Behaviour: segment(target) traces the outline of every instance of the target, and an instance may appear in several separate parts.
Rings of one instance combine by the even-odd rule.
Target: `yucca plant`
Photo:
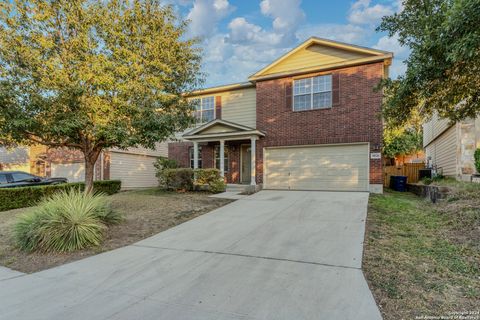
[[[99,245],[101,243],[106,225],[118,222],[123,218],[117,213],[111,210],[108,198],[102,194],[84,193],[77,189],[57,193],[42,202],[25,215],[20,218],[15,227],[15,237],[20,248],[27,251],[33,251],[37,250],[66,252]]]

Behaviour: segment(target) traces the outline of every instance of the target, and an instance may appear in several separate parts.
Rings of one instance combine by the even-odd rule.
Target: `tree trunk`
[[[94,171],[95,164],[100,154],[101,150],[95,150],[88,153],[85,153],[85,193],[90,193],[93,191]]]

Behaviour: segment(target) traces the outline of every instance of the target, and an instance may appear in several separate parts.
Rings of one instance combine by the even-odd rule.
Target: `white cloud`
[[[204,48],[204,61],[206,64],[217,63],[221,63],[226,60],[233,55],[233,49],[231,45],[227,42],[224,34],[217,34],[206,40]]]
[[[383,36],[378,40],[377,44],[374,45],[373,48],[388,51],[394,52],[395,56],[399,58],[405,59],[408,55],[409,51],[408,47],[401,46],[396,36],[392,37],[387,36]]]
[[[204,57],[203,70],[207,75],[207,86],[246,81],[248,76],[259,70],[292,48],[300,42],[312,36],[317,36],[344,42],[367,46],[394,52],[395,58],[390,69],[393,77],[403,73],[405,68],[401,61],[408,56],[408,50],[400,46],[397,40],[382,36],[376,43],[371,43],[377,39],[374,28],[383,15],[390,14],[401,10],[401,0],[391,0],[380,5],[368,0],[358,0],[353,3],[347,15],[348,22],[344,24],[330,24],[304,25],[305,14],[301,8],[301,0],[261,0],[260,5],[261,14],[271,19],[271,25],[259,25],[254,23],[246,16],[233,17],[227,25],[227,29],[220,32],[216,29],[219,22],[226,19],[234,9],[227,0],[190,0],[193,6],[188,15],[192,20],[192,34],[204,36],[203,46],[204,50]],[[189,0],[175,0],[185,2]]]
[[[300,0],[264,0],[259,4],[262,14],[272,19],[271,27],[263,27],[250,22],[244,17],[236,17],[229,22],[227,34],[210,39],[205,45],[206,58],[204,68],[208,74],[209,83],[225,82],[225,74],[231,75],[228,82],[237,81],[245,81],[249,75],[257,71],[283,54],[296,44],[298,40],[295,34],[300,24],[304,21],[305,15],[300,6]],[[224,59],[220,60],[222,55]]]
[[[373,46],[373,48],[393,52],[394,54],[394,58],[390,67],[390,77],[395,78],[404,73],[406,69],[406,65],[403,62],[408,56],[410,52],[409,48],[400,45],[396,36],[392,37],[384,36],[378,40],[377,44]]]
[[[218,34],[204,41],[204,62],[203,69],[207,76],[208,81],[207,86],[246,81],[249,75],[250,75],[272,61],[285,52],[286,49],[280,48],[276,48],[267,44],[255,42],[237,43],[233,43],[227,34]]]
[[[394,8],[391,6],[387,6],[380,4],[376,4],[370,7],[371,1],[369,0],[359,0],[352,4],[348,18],[348,21],[353,24],[364,25],[373,25],[378,24],[383,16],[390,15],[394,13]]]
[[[340,24],[320,24],[318,25],[309,25],[302,27],[300,27],[296,34],[297,38],[301,40],[305,40],[312,36],[316,36],[333,40],[350,43],[357,44],[361,44],[372,32],[360,26],[349,24],[344,25]]]
[[[218,22],[222,19],[226,17],[236,9],[226,0],[195,0],[191,9],[186,18],[192,21],[189,26],[190,35],[195,36],[210,36],[215,33]]]
[[[282,39],[282,35],[274,32],[268,32],[264,30],[259,26],[254,24],[249,23],[244,17],[234,18],[229,24],[228,27],[230,31],[228,36],[228,40],[233,43],[240,44],[267,44],[271,46],[279,45]]]
[[[207,85],[215,85],[227,82],[241,82],[246,81],[247,77],[280,56],[298,42],[295,33],[305,16],[300,7],[300,0],[264,0],[259,4],[262,14],[272,19],[271,27],[263,27],[249,21],[244,17],[237,17],[231,20],[227,27],[226,33],[215,32],[218,22],[232,12],[232,6],[225,0],[196,0],[187,17],[192,20],[191,27],[191,34],[205,36],[202,46],[204,50],[204,58],[203,69],[207,76]]]
[[[272,25],[274,30],[281,31],[288,31],[292,29],[296,29],[299,24],[305,19],[305,14],[300,6],[301,2],[300,0],[263,0],[260,4],[261,11],[264,15],[272,18],[273,20]]]

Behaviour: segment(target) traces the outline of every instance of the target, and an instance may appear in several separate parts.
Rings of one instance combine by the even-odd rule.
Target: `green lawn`
[[[456,184],[450,198],[434,205],[409,193],[386,192],[382,195],[374,195],[370,197],[364,258],[364,268],[367,279],[385,319],[413,319],[417,316],[444,316],[456,311],[479,311],[480,287],[480,188],[476,186]]]

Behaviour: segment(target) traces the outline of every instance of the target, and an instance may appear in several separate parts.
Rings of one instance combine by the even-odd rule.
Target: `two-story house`
[[[388,76],[388,68],[393,57],[392,53],[318,38],[311,38],[254,74],[244,83],[222,86],[196,91],[189,97],[196,102],[197,126],[183,134],[180,141],[169,143],[169,157],[178,161],[181,166],[196,168],[218,168],[228,183],[254,185],[269,189],[306,190],[333,190],[382,192],[382,160],[380,156],[383,126],[380,114],[382,98],[382,92],[374,90],[382,78]]]

